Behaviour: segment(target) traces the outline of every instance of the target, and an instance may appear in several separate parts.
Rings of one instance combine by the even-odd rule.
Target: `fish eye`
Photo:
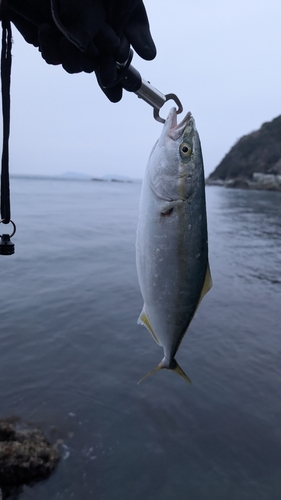
[[[191,154],[192,150],[190,145],[188,143],[184,142],[180,145],[180,153],[183,158],[188,158]]]

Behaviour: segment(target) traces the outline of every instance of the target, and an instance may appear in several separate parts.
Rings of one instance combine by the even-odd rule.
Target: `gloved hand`
[[[68,73],[75,73],[83,71],[89,73],[95,71],[99,85],[107,96],[112,102],[118,102],[122,96],[122,87],[118,85],[113,86],[116,76],[116,61],[122,63],[126,61],[129,55],[130,44],[143,59],[150,60],[156,56],[156,49],[150,33],[149,24],[145,8],[142,0],[1,0],[1,17],[6,17],[12,21],[28,43],[38,47],[43,57],[48,64],[61,64]]]

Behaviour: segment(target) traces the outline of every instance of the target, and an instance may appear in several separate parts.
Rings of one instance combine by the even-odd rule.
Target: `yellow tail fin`
[[[138,384],[139,384],[144,380],[150,376],[163,368],[160,362],[160,364],[155,367],[157,368],[155,368],[147,374],[140,380],[139,380]]]
[[[191,385],[192,385],[192,382],[190,378],[189,378],[178,364],[179,363],[175,362],[177,363],[175,368],[173,368],[173,372],[174,371],[179,375]]]
[[[173,362],[173,366],[171,367],[168,366],[165,357],[158,365],[141,379],[138,383],[139,384],[144,380],[158,371],[165,368],[167,369],[175,372],[191,385],[192,385],[192,381],[191,380],[185,373],[174,358]]]

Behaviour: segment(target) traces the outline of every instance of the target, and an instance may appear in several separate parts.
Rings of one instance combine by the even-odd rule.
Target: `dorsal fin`
[[[153,329],[148,319],[145,309],[145,305],[144,305],[140,315],[137,323],[140,324],[144,325],[149,331],[156,342],[157,344],[161,346],[161,344],[153,330]]]

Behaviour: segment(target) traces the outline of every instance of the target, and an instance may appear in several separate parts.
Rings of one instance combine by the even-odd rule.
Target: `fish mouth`
[[[182,135],[184,131],[187,126],[192,126],[193,124],[193,118],[191,112],[188,112],[181,122],[177,125],[177,115],[176,108],[172,108],[168,116],[167,121],[169,125],[169,129],[168,134],[171,139],[176,140]]]

